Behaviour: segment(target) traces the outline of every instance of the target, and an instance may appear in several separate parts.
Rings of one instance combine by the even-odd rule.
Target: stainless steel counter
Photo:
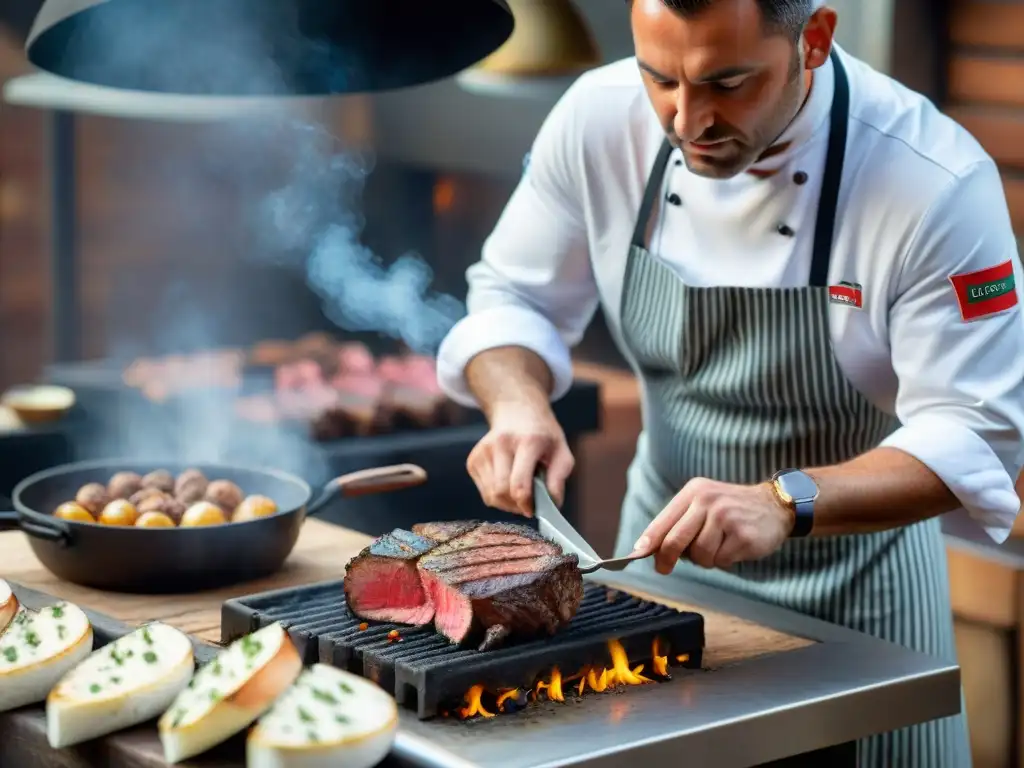
[[[748,619],[780,631],[817,641],[802,649],[759,658],[715,671],[684,672],[669,683],[629,690],[623,694],[585,697],[577,704],[552,705],[558,713],[495,718],[479,722],[421,721],[404,712],[395,757],[424,768],[552,768],[556,766],[621,767],[633,765],[675,765],[683,758],[687,767],[746,768],[960,712],[960,677],[957,663],[925,656],[840,627],[694,584],[671,598]],[[664,597],[664,582],[647,576],[629,576],[628,572],[599,580],[625,590],[632,588]]]
[[[670,598],[747,619],[772,629],[816,641],[801,649],[764,656],[713,671],[679,671],[671,682],[627,689],[559,704],[546,702],[516,715],[476,721],[441,720],[419,721],[412,712],[404,712],[393,753],[379,768],[554,768],[558,766],[626,768],[630,765],[744,768],[844,744],[863,737],[960,712],[959,670],[955,663],[927,657],[849,630],[714,590],[694,585]],[[92,744],[88,754],[104,755],[97,763],[74,750],[50,750],[45,743],[45,717],[40,707],[0,716],[0,765],[43,764],[63,768],[99,763],[116,768],[153,768],[164,765],[153,729],[144,726]],[[630,576],[628,572],[598,579],[609,586],[664,597],[665,582],[652,576]],[[88,612],[97,632],[105,638],[119,636],[131,629],[105,616]],[[238,744],[201,763],[216,768],[242,766],[241,748]],[[214,657],[217,647],[196,641],[196,655],[201,664]],[[48,603],[46,596],[20,588],[17,593],[28,605]]]

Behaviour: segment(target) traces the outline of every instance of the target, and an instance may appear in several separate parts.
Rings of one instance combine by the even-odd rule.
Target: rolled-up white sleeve
[[[452,328],[439,347],[437,366],[439,384],[448,397],[468,407],[479,406],[466,384],[464,370],[472,358],[485,350],[516,345],[537,353],[547,364],[553,377],[552,401],[561,397],[571,388],[573,376],[569,349],[579,342],[598,305],[598,294],[591,267],[584,212],[582,135],[577,125],[578,84],[569,89],[544,122],[533,145],[524,174],[483,248],[482,259],[468,269],[467,315]]]
[[[994,164],[985,160],[951,182],[920,224],[900,273],[895,300],[890,310],[890,339],[893,364],[899,381],[895,412],[903,425],[882,444],[910,453],[937,474],[961,502],[963,508],[997,543],[1005,541],[1021,507],[1013,485],[1024,463],[1024,316],[1021,308],[1024,279],[999,174]]]

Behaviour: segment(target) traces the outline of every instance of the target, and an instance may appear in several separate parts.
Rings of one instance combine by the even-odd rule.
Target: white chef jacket
[[[1013,484],[1024,463],[1024,316],[1021,309],[1022,269],[997,166],[974,138],[925,99],[837,47],[851,82],[851,116],[828,284],[859,283],[863,298],[861,307],[832,303],[828,311],[834,354],[847,379],[878,408],[897,417],[902,425],[882,443],[913,455],[943,479],[964,507],[953,514],[966,514],[1002,543],[1021,508]],[[481,351],[510,344],[529,348],[545,360],[555,378],[552,399],[562,398],[573,382],[570,348],[579,342],[599,303],[621,348],[620,303],[630,239],[652,163],[665,137],[647,97],[634,57],[587,72],[567,91],[545,121],[533,145],[526,171],[483,249],[482,260],[468,269],[468,314],[449,332],[438,353],[438,383],[454,401],[477,407],[462,375],[467,362]],[[807,285],[818,199],[825,160],[835,73],[831,62],[816,70],[808,101],[778,143],[791,142],[788,150],[754,166],[779,172],[766,179],[748,173],[716,181],[691,174],[673,152],[650,233],[649,249],[691,286],[789,287]],[[998,313],[965,322],[951,277],[997,266],[1012,261],[1017,304]]]

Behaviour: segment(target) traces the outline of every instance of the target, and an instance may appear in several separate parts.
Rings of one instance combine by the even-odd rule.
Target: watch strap
[[[814,499],[806,500],[796,501],[793,507],[795,517],[793,529],[790,533],[789,538],[803,538],[809,536],[813,528],[814,516]]]

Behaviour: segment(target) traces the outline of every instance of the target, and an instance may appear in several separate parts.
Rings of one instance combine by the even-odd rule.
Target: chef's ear
[[[815,69],[821,66],[827,61],[831,51],[838,19],[838,14],[834,9],[828,6],[823,6],[814,11],[804,29],[801,42],[804,49],[804,60],[806,69]]]

